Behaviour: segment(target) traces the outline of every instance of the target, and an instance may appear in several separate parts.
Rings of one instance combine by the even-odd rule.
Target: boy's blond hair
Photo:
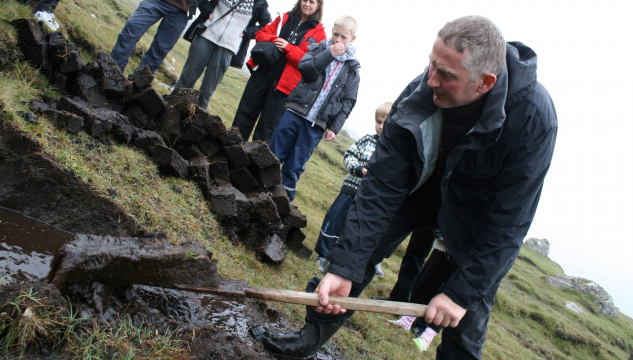
[[[387,117],[390,111],[393,104],[393,102],[386,102],[382,104],[376,109],[375,116],[376,120],[379,116],[383,117],[381,116]]]
[[[357,22],[352,16],[346,15],[342,15],[337,18],[334,24],[334,26],[339,26],[345,29],[350,31],[354,37],[357,29]]]

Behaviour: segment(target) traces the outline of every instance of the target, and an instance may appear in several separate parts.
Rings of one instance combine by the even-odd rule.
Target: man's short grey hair
[[[454,47],[458,52],[467,54],[463,64],[469,74],[469,78],[471,82],[475,82],[488,71],[498,76],[501,72],[505,63],[506,55],[506,44],[502,34],[498,27],[487,18],[480,16],[466,16],[447,23],[438,33],[438,37],[443,40],[445,44]]]

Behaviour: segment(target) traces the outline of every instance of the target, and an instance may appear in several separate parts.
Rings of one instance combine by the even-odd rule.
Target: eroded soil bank
[[[92,315],[104,323],[114,324],[128,316],[134,326],[144,326],[161,333],[172,332],[175,338],[184,341],[191,357],[197,359],[274,359],[247,333],[250,327],[264,323],[278,329],[287,329],[290,325],[264,304],[240,296],[224,296],[172,289],[158,286],[133,284],[137,282],[161,284],[190,282],[178,274],[169,275],[168,270],[161,270],[178,261],[179,254],[197,259],[185,273],[201,272],[194,282],[198,285],[218,283],[214,259],[210,264],[204,256],[212,257],[198,244],[172,245],[168,243],[160,246],[165,239],[118,238],[80,235],[78,236],[8,209],[0,207],[0,277],[8,276],[0,290],[0,303],[5,304],[13,303],[20,294],[33,293],[49,306],[62,310],[70,308],[67,299],[71,299],[74,309],[82,315]],[[70,264],[82,264],[82,268],[71,269],[70,276],[59,269],[59,260],[54,260],[55,251],[60,248],[70,254],[73,247],[88,248],[85,252],[77,252]],[[31,347],[24,356],[34,359],[67,359],[72,357],[62,349],[54,352],[47,348],[50,344],[40,344],[39,348]],[[335,349],[325,349],[313,359],[337,359],[341,357]],[[57,282],[62,291],[46,282],[44,278],[52,278],[51,268],[56,267]],[[129,267],[143,263],[133,275]],[[8,358],[17,358],[17,353],[5,354]]]

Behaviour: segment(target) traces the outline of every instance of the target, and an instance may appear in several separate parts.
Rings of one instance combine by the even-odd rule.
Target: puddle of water
[[[248,323],[249,319],[245,302],[220,297],[213,295],[206,295],[201,295],[201,302],[202,308],[206,310],[207,314],[206,318],[209,323],[215,327],[222,329],[230,335],[236,336],[245,339],[250,337],[248,331],[249,327]]]
[[[14,279],[29,280],[36,280],[44,278],[48,275],[55,252],[60,246],[71,240],[74,235],[11,210],[0,207],[0,279],[9,276]]]

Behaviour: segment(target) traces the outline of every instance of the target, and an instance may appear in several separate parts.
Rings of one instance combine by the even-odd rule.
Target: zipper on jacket
[[[334,84],[331,85],[334,87],[338,87],[339,83],[343,81],[341,80],[348,75],[350,68],[351,67],[344,67],[339,75],[335,80]],[[327,104],[333,94],[333,90],[330,90],[330,92],[327,97],[324,101],[324,104]],[[320,118],[319,117],[322,113],[323,108],[321,108],[317,114],[317,118]],[[326,125],[330,125],[328,124],[326,122]],[[316,102],[316,97],[315,100]]]

